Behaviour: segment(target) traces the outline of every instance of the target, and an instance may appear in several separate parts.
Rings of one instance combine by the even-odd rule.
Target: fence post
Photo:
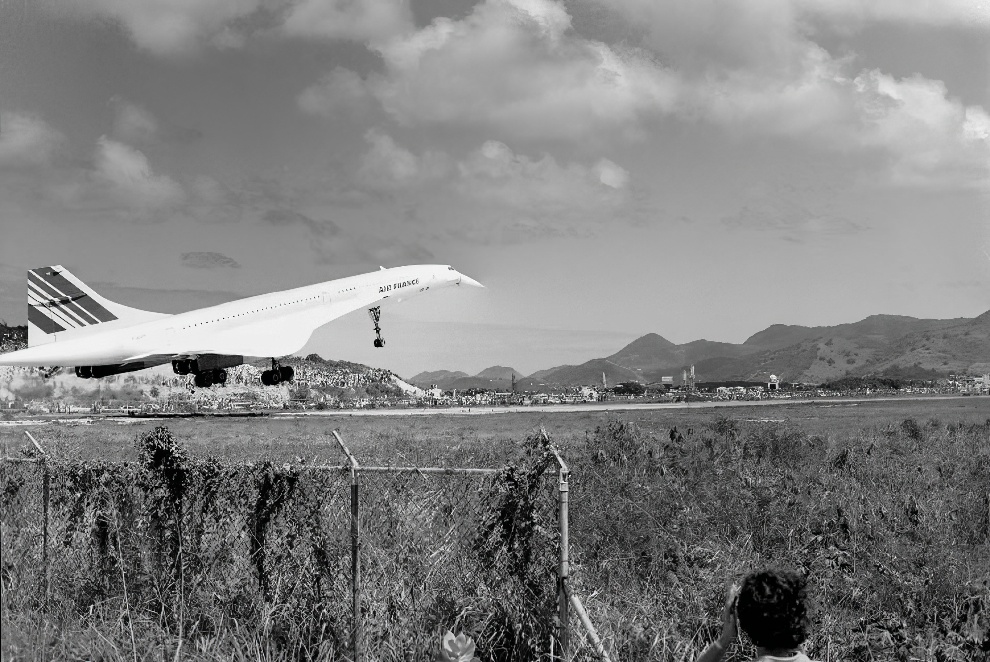
[[[48,463],[48,455],[42,447],[33,436],[29,432],[25,430],[25,434],[42,455],[41,462],[43,474],[42,478],[43,480],[43,509],[42,542],[43,546],[42,553],[42,561],[44,594],[47,601],[49,593],[49,577],[48,548],[50,509],[50,475]]]
[[[359,509],[359,475],[360,467],[356,459],[345,445],[338,432],[334,430],[332,434],[351,463],[351,530],[352,544],[351,548],[352,564],[352,590],[353,632],[353,662],[361,662],[363,658],[363,621],[361,613],[361,575]]]
[[[565,591],[570,601],[572,602],[579,619],[584,626],[600,659],[606,662],[611,662],[611,659],[579,598],[570,591],[569,587],[565,587]]]
[[[557,451],[553,450],[559,466],[558,477],[558,517],[560,540],[558,579],[558,638],[561,654],[561,660],[567,661],[569,653],[569,602],[567,592],[567,583],[569,575],[569,532],[568,527],[569,485],[568,481],[569,470]]]

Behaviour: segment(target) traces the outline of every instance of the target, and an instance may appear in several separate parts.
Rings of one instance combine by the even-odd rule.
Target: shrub
[[[912,418],[907,418],[902,421],[900,428],[903,434],[909,438],[916,441],[921,440],[923,436],[923,430],[916,420]]]

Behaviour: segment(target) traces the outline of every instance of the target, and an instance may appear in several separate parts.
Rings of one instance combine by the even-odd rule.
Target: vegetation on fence
[[[688,661],[715,636],[726,585],[757,565],[783,565],[807,573],[816,603],[809,653],[825,662],[880,660],[988,660],[990,650],[990,421],[967,401],[966,419],[918,415],[919,404],[897,405],[868,416],[861,408],[759,409],[762,419],[742,420],[691,411],[606,417],[558,417],[547,423],[570,465],[571,581],[610,651],[619,659]],[[347,474],[322,472],[290,459],[315,452],[309,429],[294,421],[279,447],[248,440],[266,453],[251,464],[205,457],[161,432],[123,454],[129,462],[50,461],[52,500],[49,598],[40,593],[40,467],[31,463],[0,464],[0,511],[3,517],[4,650],[29,657],[132,659],[132,648],[148,659],[346,659],[349,644],[350,552]],[[495,479],[430,481],[415,473],[362,476],[362,502],[376,518],[363,526],[369,649],[377,659],[402,659],[408,650],[436,651],[447,628],[474,640],[476,659],[531,659],[550,629],[517,627],[521,608],[541,619],[552,611],[556,524],[546,436],[536,433],[519,443],[536,419],[503,415],[462,421],[347,420],[358,456],[410,464],[455,463],[503,467]],[[68,429],[49,428],[63,455],[109,451],[107,445],[78,445]],[[195,449],[226,447],[231,458],[246,449],[210,438]],[[274,422],[257,422],[251,429],[265,439],[278,437]],[[754,650],[741,643],[725,656],[730,662],[749,659]],[[246,434],[247,426],[232,426],[223,434]],[[582,640],[575,620],[573,642]]]
[[[353,641],[349,474],[345,471],[263,461],[248,465],[191,456],[164,426],[138,437],[138,462],[12,462],[2,466],[0,506],[4,527],[3,608],[4,656],[146,658],[156,650],[168,651],[167,657],[225,657],[307,660],[348,659]],[[544,434],[531,437],[537,461],[509,466],[493,478],[465,474],[428,482],[417,476],[387,476],[363,487],[367,498],[362,500],[362,609],[369,659],[418,659],[439,649],[441,632],[455,625],[486,660],[532,660],[543,654],[553,634],[555,535],[553,502],[543,483],[549,439]],[[42,476],[46,471],[51,485],[48,546],[41,541]]]

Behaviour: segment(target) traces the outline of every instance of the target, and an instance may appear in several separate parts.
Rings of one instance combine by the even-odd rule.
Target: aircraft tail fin
[[[28,346],[33,346],[53,342],[66,336],[74,338],[95,330],[98,325],[111,324],[118,326],[126,326],[162,317],[162,314],[135,309],[109,301],[98,294],[61,265],[30,269],[27,274],[28,286]]]

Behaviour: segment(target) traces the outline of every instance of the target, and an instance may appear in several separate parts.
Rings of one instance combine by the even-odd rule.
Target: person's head
[[[742,582],[736,605],[739,626],[756,646],[769,650],[782,650],[798,648],[807,638],[810,624],[808,611],[806,581],[801,575],[788,571],[767,569],[751,573]]]

